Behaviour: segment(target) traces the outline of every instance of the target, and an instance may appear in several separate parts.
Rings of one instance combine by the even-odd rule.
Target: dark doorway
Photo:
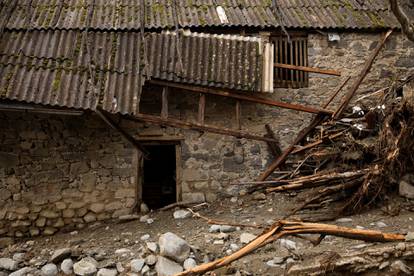
[[[149,153],[148,159],[144,161],[144,175],[142,189],[142,199],[147,204],[150,209],[157,209],[176,202],[176,196],[177,192],[176,187],[176,152],[175,145],[149,145],[145,147]]]

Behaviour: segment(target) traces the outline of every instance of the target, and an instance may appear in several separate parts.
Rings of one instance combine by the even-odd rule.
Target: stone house
[[[361,94],[374,92],[410,70],[414,64],[414,45],[400,33],[397,22],[390,12],[385,0],[312,1],[282,0],[274,7],[272,1],[242,0],[157,1],[148,0],[143,8],[139,0],[82,0],[62,1],[40,0],[36,1],[2,1],[0,5],[1,20],[0,57],[0,235],[21,237],[31,235],[52,234],[61,229],[83,228],[87,223],[109,219],[137,212],[142,200],[154,209],[179,201],[212,201],[232,193],[235,187],[232,183],[245,180],[255,180],[274,158],[267,146],[276,139],[263,137],[267,123],[275,132],[282,148],[286,147],[300,129],[316,113],[333,111],[340,96],[326,109],[320,108],[342,82],[352,77],[342,90],[348,89],[384,32],[390,28],[394,31],[359,90]]]

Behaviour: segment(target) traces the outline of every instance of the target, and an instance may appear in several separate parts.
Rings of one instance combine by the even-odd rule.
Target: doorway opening
[[[177,202],[177,176],[176,167],[177,163],[176,152],[176,145],[149,145],[145,147],[149,153],[148,159],[144,160],[143,165],[142,199],[147,204],[150,209],[158,209],[170,204]]]

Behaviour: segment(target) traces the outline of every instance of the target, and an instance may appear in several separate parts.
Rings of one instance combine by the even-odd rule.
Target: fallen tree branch
[[[175,275],[177,276],[200,275],[213,270],[226,266],[235,261],[272,242],[285,236],[301,234],[313,234],[328,235],[332,235],[351,239],[375,242],[405,241],[405,236],[400,234],[383,233],[378,231],[368,230],[363,230],[337,226],[335,225],[312,223],[294,222],[281,220],[272,226],[272,228],[258,237],[250,243],[236,252],[230,255],[208,263],[200,265]]]
[[[224,225],[238,227],[245,227],[261,229],[265,228],[265,227],[260,225],[246,224],[234,223],[228,222],[221,220],[216,220],[203,216],[197,212],[194,212],[192,209],[188,208],[187,208],[193,215],[195,217],[200,218],[204,220],[209,224],[220,225]]]

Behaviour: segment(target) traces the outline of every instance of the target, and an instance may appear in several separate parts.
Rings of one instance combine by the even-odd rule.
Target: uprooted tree
[[[402,27],[402,29],[405,34],[409,40],[414,41],[414,22],[409,16],[407,11],[402,7],[401,2],[400,4],[398,0],[388,0],[390,1],[391,9],[394,14],[398,20]],[[407,0],[410,1],[412,5],[414,2],[413,0]]]

